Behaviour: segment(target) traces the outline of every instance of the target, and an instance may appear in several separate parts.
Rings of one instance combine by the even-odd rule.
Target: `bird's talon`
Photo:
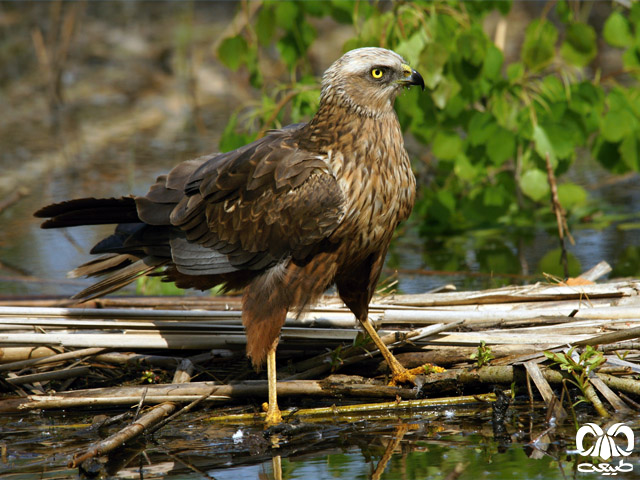
[[[444,367],[440,367],[427,363],[411,369],[403,369],[400,371],[393,372],[389,386],[397,386],[401,384],[410,384],[417,386],[416,376],[420,375],[424,375],[432,373],[440,373],[445,371]]]
[[[273,409],[269,406],[267,408],[265,420],[266,427],[274,426],[283,423],[282,415],[280,410],[276,404]],[[265,405],[269,405],[266,402],[263,405],[263,410]]]
[[[409,370],[403,369],[403,371],[397,372],[393,374],[390,382],[388,386],[397,386],[401,384],[411,383],[411,384],[415,385],[415,375],[409,372]]]

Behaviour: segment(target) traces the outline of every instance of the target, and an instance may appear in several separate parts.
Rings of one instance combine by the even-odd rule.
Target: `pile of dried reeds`
[[[573,404],[579,388],[600,415],[635,410],[640,393],[640,383],[633,378],[639,371],[640,329],[640,280],[629,280],[597,285],[584,279],[573,284],[535,285],[482,291],[390,296],[375,299],[370,313],[384,340],[408,368],[433,363],[450,368],[442,373],[425,373],[418,388],[387,386],[381,378],[386,368],[368,342],[362,338],[352,315],[332,296],[301,318],[290,318],[283,329],[279,349],[279,397],[319,397],[332,399],[342,407],[296,411],[295,416],[366,412],[390,413],[402,409],[475,401],[491,401],[495,396],[477,396],[496,387],[521,386],[533,399],[535,386],[549,408],[549,414],[560,420],[568,415],[565,406]],[[266,398],[267,384],[251,369],[243,354],[244,342],[238,298],[168,298],[104,298],[78,307],[60,306],[60,301],[16,302],[0,305],[0,387],[5,393],[0,399],[0,412],[16,412],[34,409],[161,404],[149,426],[176,412],[178,403],[190,403],[189,408],[202,401],[218,405],[254,404]],[[255,412],[239,416],[219,415],[215,421],[238,421],[260,418]],[[423,397],[441,396],[452,391],[452,397],[424,402]],[[375,398],[377,403],[351,405],[362,398]],[[460,390],[477,395],[460,397]]]

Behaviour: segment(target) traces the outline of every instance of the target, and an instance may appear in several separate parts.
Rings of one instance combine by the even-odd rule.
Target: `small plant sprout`
[[[470,355],[471,359],[476,361],[477,368],[480,368],[484,366],[489,365],[491,361],[495,358],[492,352],[490,347],[487,347],[485,342],[483,339],[478,347],[477,352]]]

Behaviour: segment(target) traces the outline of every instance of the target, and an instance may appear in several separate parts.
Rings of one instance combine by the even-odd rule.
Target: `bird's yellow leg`
[[[282,423],[282,418],[280,410],[277,403],[277,395],[276,360],[277,339],[267,352],[267,364],[268,386],[268,406],[265,421],[267,427]]]
[[[388,348],[382,341],[367,316],[360,320],[361,324],[383,356],[391,370],[392,376],[390,385],[395,385],[403,383],[411,383],[415,384],[415,375],[402,366],[399,362],[393,355]]]

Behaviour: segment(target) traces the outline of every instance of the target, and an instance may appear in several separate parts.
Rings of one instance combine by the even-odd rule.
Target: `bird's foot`
[[[395,386],[409,383],[415,386],[416,384],[416,375],[424,375],[432,373],[436,373],[445,372],[444,368],[427,363],[418,367],[407,369],[403,367],[394,371],[390,382],[388,386]]]
[[[402,370],[398,370],[392,373],[391,381],[389,382],[389,386],[397,386],[403,384],[411,383],[411,384],[415,385],[415,375],[408,370],[404,368]]]
[[[283,423],[281,412],[276,402],[272,404],[265,402],[262,406],[264,411],[266,411],[265,424],[267,428]]]
[[[419,366],[409,370],[407,370],[415,375],[421,375],[419,374],[425,375],[433,373],[441,373],[446,371],[446,369],[442,367],[428,363]]]

